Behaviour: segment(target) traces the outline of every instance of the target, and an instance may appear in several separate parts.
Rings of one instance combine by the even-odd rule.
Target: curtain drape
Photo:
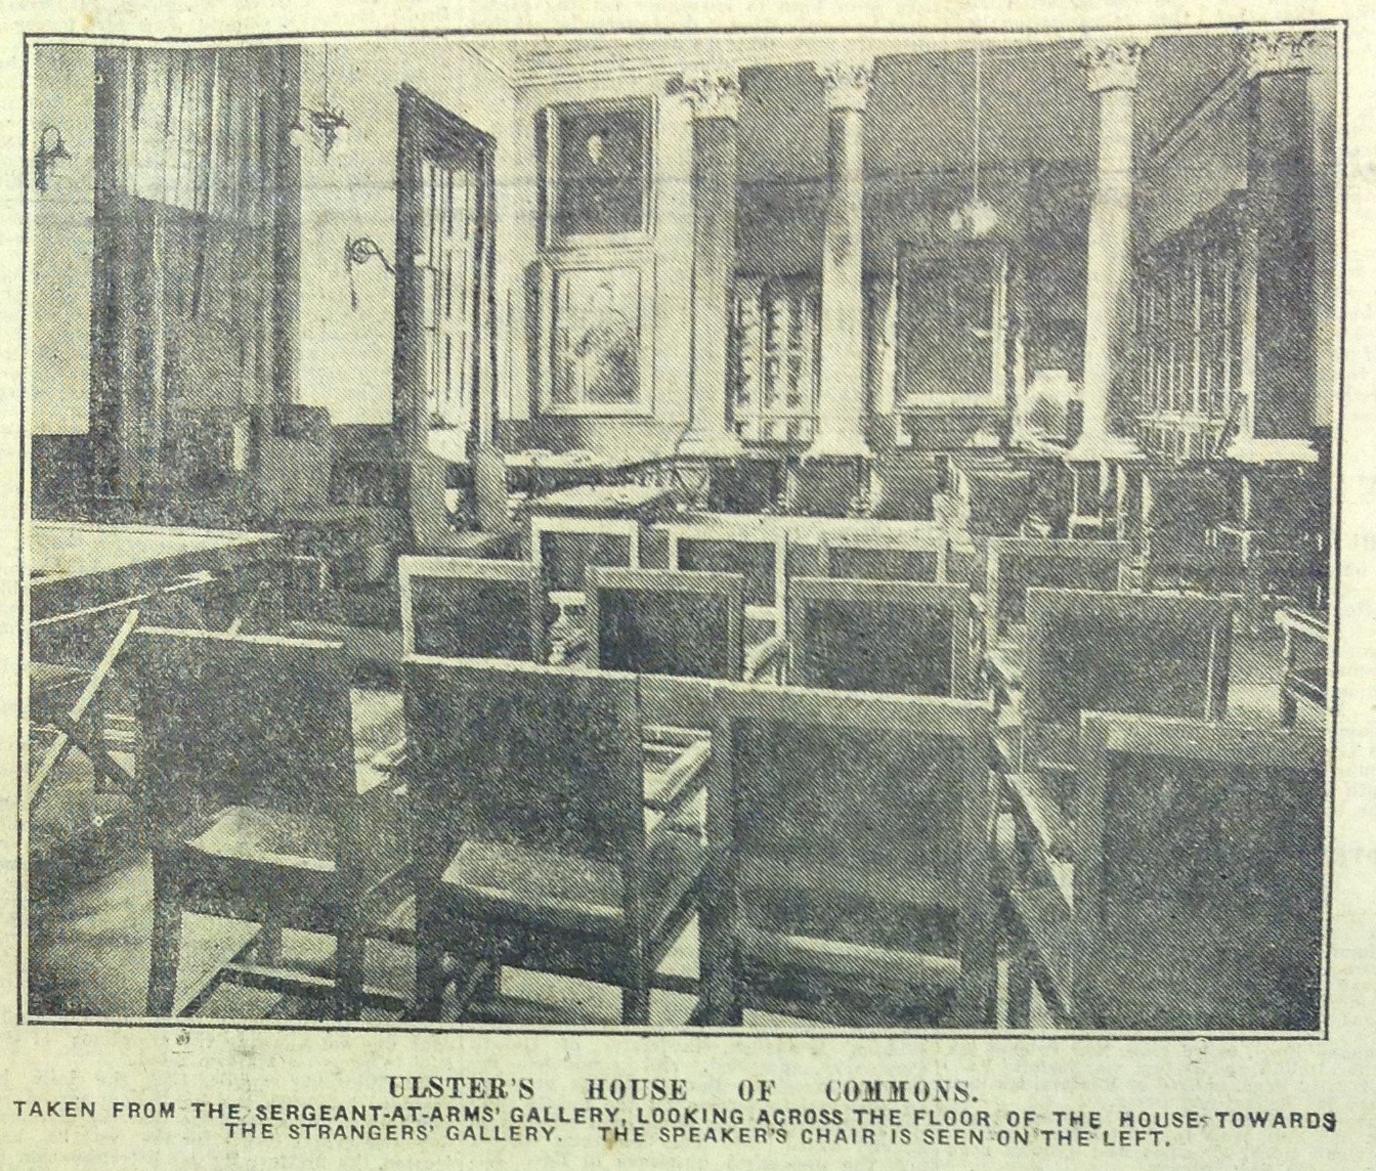
[[[140,47],[102,50],[97,62],[96,131],[96,281],[93,302],[93,422],[102,441],[97,489],[117,496],[202,495],[227,477],[234,426],[249,410],[270,402],[273,391],[274,222],[281,205],[300,193],[283,189],[285,130],[297,111],[285,98],[299,86],[299,55],[274,47],[178,49]]]

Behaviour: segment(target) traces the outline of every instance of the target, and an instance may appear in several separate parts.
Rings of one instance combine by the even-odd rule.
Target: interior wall
[[[1193,120],[1170,150],[1145,158],[1139,182],[1137,229],[1145,249],[1187,226],[1195,217],[1214,208],[1231,193],[1248,187],[1248,114],[1244,86],[1236,85],[1228,98]],[[1315,388],[1313,422],[1318,427],[1331,426],[1336,387],[1335,336],[1338,310],[1335,254],[1337,91],[1337,41],[1334,33],[1322,32],[1311,55],[1310,102],[1313,159],[1315,238]]]
[[[513,86],[496,68],[451,37],[331,42],[329,49],[329,102],[343,109],[351,124],[344,149],[336,148],[328,159],[310,144],[302,150],[302,227],[299,401],[328,408],[333,422],[343,424],[389,424],[392,418],[395,281],[375,259],[353,270],[359,306],[352,310],[344,253],[346,238],[372,237],[394,265],[406,260],[395,256],[398,86],[405,82],[496,140],[496,275],[498,334],[509,334],[507,319],[512,309],[512,240],[521,234],[514,179]],[[303,47],[302,100],[309,107],[322,101],[325,44],[307,41]],[[509,384],[510,347],[501,344],[498,355],[499,387]]]
[[[30,148],[36,150],[43,128],[51,125],[61,132],[71,159],[61,161],[50,173],[47,191],[34,190],[30,174],[29,368],[26,382],[30,433],[37,435],[77,435],[89,432],[91,295],[93,249],[94,166],[92,133],[94,124],[94,48],[90,46],[35,45],[30,54]]]
[[[692,196],[691,185],[692,147],[691,111],[686,100],[666,94],[668,76],[628,78],[524,87],[517,94],[514,133],[516,163],[509,248],[526,286],[538,287],[540,162],[536,138],[537,117],[550,104],[650,94],[655,100],[655,152],[652,183],[654,291],[646,326],[653,331],[652,418],[540,415],[538,318],[523,305],[509,318],[512,360],[503,407],[507,446],[536,446],[562,450],[579,447],[613,455],[663,454],[669,450],[690,419],[691,365]]]

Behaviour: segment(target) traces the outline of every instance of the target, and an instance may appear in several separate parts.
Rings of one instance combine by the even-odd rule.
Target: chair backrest
[[[1144,533],[1149,544],[1198,546],[1208,541],[1214,529],[1228,519],[1230,499],[1229,486],[1222,473],[1208,468],[1190,469],[1169,466],[1144,468],[1141,479],[1141,503]]]
[[[1120,589],[1122,571],[1129,554],[1128,545],[1115,541],[998,537],[989,540],[986,561],[986,644],[992,648],[1008,627],[1026,621],[1026,594],[1030,587],[1088,589],[1111,592]]]
[[[640,528],[637,521],[630,519],[534,515],[530,521],[530,560],[541,568],[548,590],[569,593],[585,591],[587,570],[592,567],[638,567],[640,563]]]
[[[818,555],[818,576],[880,580],[934,582],[947,582],[950,535],[932,525],[921,525],[896,522],[872,522],[868,525],[848,531],[841,528],[819,534]]]
[[[514,663],[410,656],[403,662],[409,787],[413,802],[418,864],[426,874],[445,865],[464,837],[611,863],[640,863],[643,850],[643,757],[637,679],[632,675]]]
[[[1080,781],[1077,801],[1073,925],[1076,1014],[1088,1022],[1140,1028],[1317,1029],[1319,1024],[1325,809],[1325,755],[1323,734],[1184,719],[1089,713],[1083,719]]]
[[[1027,590],[1027,634],[1023,708],[1023,760],[1034,769],[1050,738],[1057,742],[1078,737],[1080,713],[1092,710],[1168,716],[1221,717],[1226,710],[1235,599],[1229,598],[1034,588]]]
[[[596,663],[600,668],[655,675],[680,675],[739,680],[744,668],[743,629],[743,580],[735,574],[661,570],[591,568],[588,575],[588,630],[596,645]]]
[[[989,754],[992,713],[987,704],[974,701],[721,684],[713,688],[714,719],[707,828],[709,841],[727,844],[729,881],[740,894],[738,915],[758,929],[849,941],[846,918],[857,898],[869,904],[872,918],[875,906],[918,906],[954,921],[954,930],[935,942],[943,954],[976,956],[992,965],[992,920],[987,829],[990,815]]]
[[[546,601],[538,567],[528,562],[451,557],[402,556],[399,560],[399,572],[404,653],[543,662],[547,660],[545,627]]]
[[[804,686],[843,690],[938,696],[968,697],[972,683],[969,593],[964,586],[930,583],[824,578],[796,578],[790,583],[791,681]]]
[[[349,670],[341,643],[146,626],[134,632],[127,647],[136,666],[140,735],[137,769],[154,840],[166,837],[197,815],[234,805],[338,817],[344,802],[356,794]]]
[[[788,538],[783,526],[744,522],[732,523],[724,520],[708,524],[667,526],[669,548],[668,561],[670,570],[697,571],[743,575],[745,582],[746,616],[753,621],[773,622],[772,634],[786,633],[786,606]]]

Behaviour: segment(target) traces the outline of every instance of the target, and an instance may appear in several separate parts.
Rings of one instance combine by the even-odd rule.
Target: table
[[[280,536],[272,534],[77,522],[35,522],[27,530],[30,621],[28,631],[30,721],[53,728],[56,736],[35,765],[27,794],[31,802],[74,746],[92,762],[98,798],[104,784],[128,797],[135,790],[128,761],[133,742],[132,717],[112,716],[105,727],[109,677],[137,623],[160,620],[199,625],[202,621],[226,625],[267,594],[280,602],[280,590],[263,589],[279,583],[284,547]],[[225,608],[212,619],[203,608],[208,601]]]
[[[267,566],[283,557],[283,541],[279,534],[130,525],[45,521],[31,524],[28,531],[28,578],[31,621],[38,622],[120,601],[158,588],[195,572],[210,573],[221,579],[237,580],[255,566]]]

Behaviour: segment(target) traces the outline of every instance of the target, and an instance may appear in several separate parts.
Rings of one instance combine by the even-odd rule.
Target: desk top
[[[45,521],[31,523],[28,532],[28,574],[34,618],[105,602],[175,576],[204,569],[226,568],[272,555],[281,546],[281,537],[275,534],[147,526]]]

